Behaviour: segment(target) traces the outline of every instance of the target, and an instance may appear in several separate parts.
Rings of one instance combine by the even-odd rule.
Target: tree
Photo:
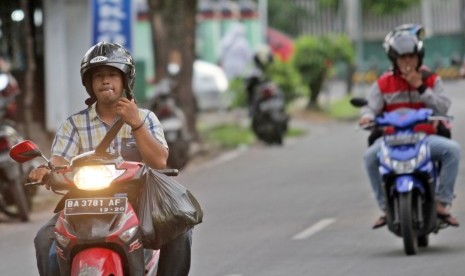
[[[23,103],[24,109],[24,132],[26,137],[30,137],[30,131],[31,125],[33,121],[33,114],[34,88],[34,78],[36,71],[36,66],[34,50],[34,38],[31,33],[32,33],[31,29],[31,15],[29,7],[29,2],[26,0],[20,0],[21,7],[25,14],[25,20],[23,29],[24,33],[26,58],[26,67],[24,89],[24,96]]]
[[[304,83],[308,85],[310,92],[309,102],[306,108],[313,109],[318,109],[318,96],[333,64],[337,62],[343,62],[350,66],[354,64],[355,60],[355,51],[349,39],[344,35],[311,36],[307,35],[298,38],[295,44],[295,51],[292,62],[299,72]]]
[[[272,0],[268,0],[268,22],[270,26],[290,35],[294,36],[298,35],[298,22],[303,20],[309,16],[309,12],[303,9],[296,5],[295,1]]]
[[[194,138],[199,139],[196,127],[196,110],[195,99],[192,90],[193,65],[195,58],[195,38],[196,22],[197,0],[182,1],[162,0],[148,0],[149,8],[149,14],[152,30],[152,40],[154,52],[156,79],[159,80],[167,76],[167,69],[169,62],[179,64],[181,70],[175,77],[175,82],[178,84],[173,92],[180,105],[181,109],[185,112],[189,131]]]

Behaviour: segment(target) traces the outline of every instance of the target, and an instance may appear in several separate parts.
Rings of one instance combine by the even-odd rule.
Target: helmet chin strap
[[[126,89],[125,88],[126,98],[130,100],[134,100],[135,103],[137,103],[137,100],[136,100],[134,95],[132,91],[130,89]]]

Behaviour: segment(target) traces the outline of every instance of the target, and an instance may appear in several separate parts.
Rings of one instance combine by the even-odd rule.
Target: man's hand
[[[411,66],[407,66],[403,68],[400,68],[402,78],[406,80],[410,85],[416,88],[420,87],[422,84],[422,77],[421,73],[414,68],[409,67]]]
[[[32,169],[28,176],[28,181],[33,182],[42,182],[45,175],[49,173],[50,171],[49,169],[43,166],[40,166],[36,168]],[[47,189],[50,189],[48,188],[50,187],[46,186]]]
[[[373,120],[372,116],[366,115],[362,116],[359,120],[359,125],[361,126],[366,125],[372,122]]]
[[[126,98],[120,98],[117,104],[117,112],[118,116],[120,116],[125,123],[129,125],[133,128],[137,127],[141,125],[142,121],[139,116],[139,111],[137,106],[134,101],[135,100],[129,100]]]

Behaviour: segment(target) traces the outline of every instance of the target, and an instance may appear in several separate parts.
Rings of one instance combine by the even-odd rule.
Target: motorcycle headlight
[[[381,157],[381,162],[386,165],[391,166],[392,166],[391,161],[391,159],[389,155],[389,151],[388,150],[384,144],[382,144],[381,149],[381,153],[380,151]]]
[[[417,164],[416,159],[409,159],[411,160],[403,161],[392,160],[392,167],[395,172],[401,174],[406,173],[410,173],[414,171],[416,167]]]
[[[391,163],[393,168],[395,172],[400,173],[410,173],[414,171],[417,166],[423,162],[426,158],[428,153],[428,149],[426,144],[422,144],[419,149],[418,154],[415,158],[408,160],[404,161],[400,161],[392,160]]]
[[[428,154],[428,148],[426,144],[422,144],[419,150],[418,155],[416,159],[416,164],[420,164],[424,161]]]
[[[74,182],[78,189],[85,190],[98,190],[103,189],[109,187],[112,181],[118,177],[123,174],[124,170],[117,170],[114,165],[99,165],[95,166],[85,166],[77,169],[74,175]]]

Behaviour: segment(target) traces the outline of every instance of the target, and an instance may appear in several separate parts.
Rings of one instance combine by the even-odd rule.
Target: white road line
[[[301,232],[296,235],[291,239],[293,240],[301,240],[306,239],[325,228],[336,221],[335,220],[334,218],[326,218],[328,219],[323,219]]]

